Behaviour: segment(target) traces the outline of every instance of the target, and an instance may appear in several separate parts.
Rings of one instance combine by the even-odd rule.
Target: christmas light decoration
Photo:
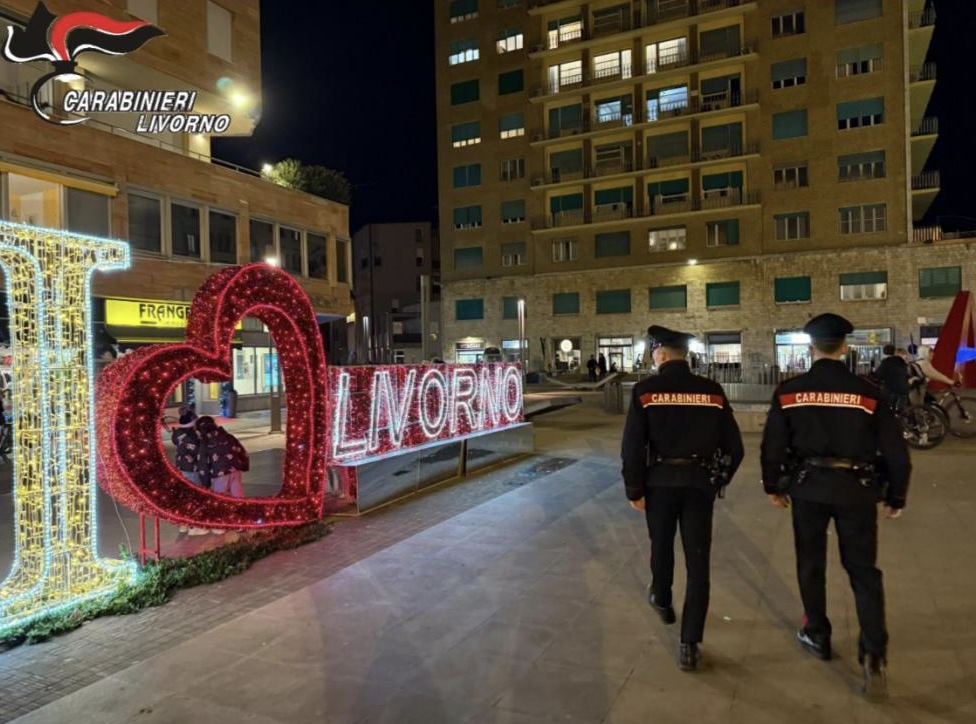
[[[189,314],[186,343],[142,348],[121,358],[105,370],[98,380],[98,424],[99,481],[108,493],[132,509],[177,524],[236,529],[294,525],[318,519],[322,514],[328,450],[328,414],[325,356],[314,310],[304,291],[290,275],[263,263],[228,268],[211,276],[197,292]],[[206,382],[218,382],[232,378],[231,342],[237,322],[245,316],[258,317],[268,328],[277,346],[284,378],[288,418],[281,491],[274,497],[237,499],[190,484],[168,461],[161,439],[161,418],[165,402],[178,383],[190,377]]]
[[[378,455],[391,454],[431,442],[458,438],[523,421],[522,375],[519,365],[499,363],[474,365],[405,365],[331,368],[329,380],[334,402],[331,447],[331,460],[338,462],[347,462]]]
[[[95,272],[129,267],[129,248],[124,242],[0,221],[0,261],[5,277],[11,331],[14,438],[13,457],[14,560],[9,575],[0,584],[0,630],[83,600],[109,593],[136,573],[133,565],[98,557],[92,398],[93,367],[91,315],[91,277]]]

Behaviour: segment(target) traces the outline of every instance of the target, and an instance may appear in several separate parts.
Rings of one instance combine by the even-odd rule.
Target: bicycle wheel
[[[911,406],[903,412],[903,428],[905,439],[908,445],[916,449],[929,450],[942,443],[948,432],[948,422],[944,415],[934,407],[930,405],[923,406]]]
[[[955,395],[944,405],[948,418],[950,432],[955,436],[962,438],[971,438],[976,437],[976,398]]]

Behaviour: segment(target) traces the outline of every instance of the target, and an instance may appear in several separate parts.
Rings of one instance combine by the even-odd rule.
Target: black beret
[[[694,338],[695,335],[677,331],[655,325],[648,327],[648,333],[653,345],[659,345],[678,348],[687,346],[689,340]]]
[[[804,333],[815,339],[843,339],[854,330],[853,325],[845,318],[839,315],[831,313],[825,313],[815,317],[808,322],[803,329]]]

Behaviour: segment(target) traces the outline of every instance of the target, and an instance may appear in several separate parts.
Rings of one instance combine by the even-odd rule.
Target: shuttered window
[[[687,287],[683,285],[659,287],[649,289],[649,310],[677,309],[685,309],[687,306]]]
[[[598,258],[620,256],[626,256],[630,254],[630,231],[619,231],[621,232],[601,233],[595,235],[595,256]]]
[[[711,191],[732,188],[741,189],[743,184],[743,172],[738,171],[706,175],[702,175],[702,187],[703,191]]]
[[[524,113],[518,112],[516,113],[505,114],[500,117],[499,124],[499,132],[502,139],[515,137],[524,135]]]
[[[473,145],[481,142],[480,131],[480,122],[477,121],[473,122],[459,124],[452,126],[451,130],[452,144],[453,147],[461,147],[469,145]]]
[[[882,0],[835,0],[835,24],[839,25],[852,23],[881,17],[883,12],[882,5]]]
[[[501,204],[501,219],[502,223],[517,223],[525,220],[525,201],[521,199],[519,200],[503,201]]]
[[[504,244],[501,246],[502,256],[502,266],[514,266],[526,264],[526,242],[513,242]]]
[[[479,81],[476,79],[452,84],[450,88],[451,105],[458,105],[479,100]]]
[[[707,154],[726,151],[731,155],[741,154],[742,144],[742,123],[736,123],[727,124],[702,128],[701,134],[702,138],[702,154]]]
[[[552,214],[568,211],[581,211],[583,207],[583,195],[579,193],[577,194],[571,194],[560,196],[555,196],[550,198],[550,210]]]
[[[773,139],[780,140],[806,136],[808,131],[807,114],[807,109],[798,110],[774,114],[772,118],[773,122]]]
[[[472,164],[470,165],[455,167],[453,170],[453,182],[454,188],[459,188],[480,185],[481,181],[481,164]]]
[[[598,291],[596,294],[596,314],[608,314],[631,313],[631,293],[629,289],[624,290],[614,290]]]
[[[724,56],[737,54],[741,48],[739,26],[735,25],[700,33],[699,47],[701,56]]]
[[[840,50],[836,54],[836,77],[845,77],[878,71],[882,68],[883,45],[878,44]]]
[[[961,267],[956,266],[952,267],[926,268],[919,269],[919,296],[923,298],[954,297],[961,289]]]
[[[583,156],[582,149],[576,149],[572,150],[555,152],[550,155],[550,170],[553,171],[553,180],[558,182],[563,174],[581,173],[583,169]]]
[[[885,150],[838,156],[839,181],[854,181],[868,179],[882,178],[886,176],[885,165]]]
[[[518,297],[512,296],[506,296],[502,298],[503,319],[518,319]]]
[[[455,249],[454,254],[455,270],[465,269],[480,268],[483,264],[483,251],[482,247],[473,247],[471,248],[461,248]]]
[[[522,91],[524,88],[524,71],[521,69],[511,71],[499,74],[498,79],[498,95],[504,95]]]
[[[774,294],[776,303],[788,303],[807,302],[811,301],[811,280],[809,276],[801,276],[797,277],[778,278],[774,280]]]
[[[450,22],[454,23],[473,18],[477,16],[478,4],[478,0],[451,0],[449,7]]]
[[[841,286],[887,283],[888,276],[886,271],[867,272],[843,273],[839,275],[839,280]]]
[[[690,180],[687,178],[682,178],[658,182],[648,183],[648,194],[649,198],[653,199],[658,196],[669,196],[688,195],[690,188]]]
[[[739,223],[738,219],[730,219],[706,223],[706,246],[711,247],[739,245]]]
[[[772,88],[777,89],[805,84],[807,71],[807,58],[799,58],[772,64],[771,68]]]
[[[739,305],[740,301],[740,284],[738,281],[730,282],[710,283],[706,284],[706,303],[708,307],[735,306]]]
[[[633,204],[633,187],[625,187],[597,190],[594,195],[594,205],[601,206],[608,204],[621,203],[629,205]]]
[[[659,164],[662,159],[689,157],[688,131],[677,132],[653,136],[647,139],[648,150],[652,168]]]
[[[579,315],[579,293],[573,293],[559,293],[553,294],[553,315]]]
[[[457,321],[470,320],[479,320],[484,318],[484,306],[483,299],[458,299],[455,303],[455,317]]]
[[[549,114],[549,125],[550,133],[555,137],[571,130],[578,130],[582,129],[583,123],[583,113],[581,104],[571,105],[550,109]]]
[[[455,65],[473,61],[479,59],[479,50],[477,40],[463,40],[452,42],[450,46],[449,65]]]
[[[476,228],[482,226],[482,210],[480,205],[475,205],[471,206],[454,208],[453,217],[455,229]]]
[[[873,98],[853,101],[837,104],[837,113],[838,129],[842,130],[881,124],[884,119],[884,97]]]

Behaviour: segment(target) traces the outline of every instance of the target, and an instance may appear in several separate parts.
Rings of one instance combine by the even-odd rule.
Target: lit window
[[[631,58],[633,52],[629,49],[594,56],[593,60],[594,74],[594,78],[599,79],[617,77],[626,79],[631,77],[632,73]]]
[[[462,40],[460,41],[452,42],[450,47],[449,62],[450,66],[478,60],[479,56],[479,52],[478,45],[476,40]]]
[[[500,138],[505,139],[522,136],[524,136],[525,131],[524,124],[524,113],[518,112],[516,113],[506,114],[501,116],[499,123]]]
[[[689,60],[687,38],[683,37],[650,44],[645,47],[645,73],[650,74],[673,68],[681,67],[687,64]]]
[[[865,272],[845,273],[840,275],[840,300],[845,301],[881,300],[887,299],[887,272],[881,271],[879,272]]]
[[[686,249],[687,230],[685,226],[659,229],[651,229],[648,233],[648,245],[649,251],[653,253]]]
[[[550,49],[557,48],[561,44],[575,40],[579,40],[582,36],[582,20],[580,16],[574,16],[548,22],[548,46]]]
[[[496,47],[497,53],[501,54],[523,49],[524,37],[522,30],[518,28],[504,29],[499,31]]]
[[[564,87],[581,83],[583,79],[582,70],[582,60],[576,60],[549,67],[549,93],[557,93]]]
[[[477,144],[481,142],[480,129],[480,122],[476,121],[472,122],[459,124],[452,126],[451,132],[452,138],[452,146],[456,148]]]

